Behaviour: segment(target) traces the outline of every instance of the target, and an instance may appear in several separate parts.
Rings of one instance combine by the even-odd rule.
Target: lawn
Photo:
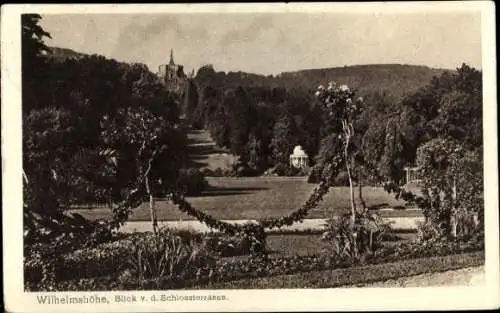
[[[304,203],[316,185],[307,183],[305,178],[287,177],[246,177],[242,178],[216,177],[208,178],[211,187],[200,196],[187,198],[194,207],[201,209],[217,218],[226,220],[241,219],[255,219],[280,216],[289,214]],[[321,203],[309,214],[308,218],[328,218],[346,211],[350,207],[349,187],[332,187]],[[363,191],[365,200],[368,206],[375,209],[389,207],[401,209],[405,207],[405,202],[396,200],[380,187],[365,187]],[[180,212],[172,204],[159,199],[156,203],[158,220],[162,221],[175,220],[193,220],[190,216]],[[73,211],[91,219],[108,219],[110,215],[110,210],[104,206],[88,209],[76,209]],[[146,221],[150,219],[148,203],[144,203],[134,210],[129,221]],[[394,212],[382,212],[387,216],[417,216],[421,214],[411,211],[398,210]]]
[[[237,161],[237,157],[231,154],[230,150],[216,147],[215,143],[210,136],[209,132],[204,130],[192,130],[188,132],[188,149],[190,163],[187,163],[191,166],[199,168],[206,168],[211,170],[222,169],[230,169],[232,165]]]
[[[267,238],[267,246],[272,256],[275,255],[284,256],[307,255],[315,255],[323,253],[332,249],[327,242],[320,240],[321,234],[269,234]],[[416,238],[416,233],[397,233],[399,234],[394,234],[390,241],[385,241],[384,245],[392,245],[399,241],[408,241]]]

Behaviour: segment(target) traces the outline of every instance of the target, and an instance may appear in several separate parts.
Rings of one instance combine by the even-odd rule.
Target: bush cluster
[[[203,174],[208,177],[230,177],[235,176],[232,170],[233,169],[224,169],[219,167],[219,168],[214,169],[204,168],[202,171]]]
[[[24,223],[24,240],[25,246],[30,247],[40,245],[48,245],[55,249],[67,251],[79,247],[87,247],[92,246],[109,241],[112,237],[112,233],[107,222],[101,220],[91,221],[84,218],[80,215],[76,213],[68,214],[59,214],[50,218],[33,213],[31,213],[29,218],[25,216]]]
[[[188,168],[190,169],[181,170],[177,182],[177,188],[183,192],[187,196],[198,196],[209,187],[209,183],[205,177],[206,174],[198,169],[194,168]]]
[[[283,164],[279,164],[267,170],[263,175],[266,176],[280,176],[293,177],[298,176],[300,177],[305,176],[309,176],[311,170],[308,168],[298,168],[292,167],[288,165]]]
[[[27,288],[34,288],[38,290],[54,290],[54,286],[62,281],[97,278],[111,276],[116,279],[128,277],[128,279],[145,280],[161,277],[169,277],[173,279],[191,279],[207,274],[214,265],[215,260],[205,242],[198,242],[162,229],[156,236],[151,233],[140,234],[129,236],[93,247],[87,247],[63,254],[52,246],[46,245],[36,245],[25,251],[24,262],[24,277]]]
[[[357,213],[353,224],[351,213],[345,213],[337,219],[333,219],[329,220],[326,226],[326,230],[321,238],[331,244],[331,253],[341,258],[346,258],[358,260],[363,259],[374,254],[383,247],[382,243],[386,235],[390,233],[390,225],[375,213],[368,213]]]
[[[479,235],[470,238],[466,241],[460,240],[454,241],[444,240],[426,243],[414,242],[405,242],[390,246],[381,247],[361,260],[333,253],[329,250],[317,255],[277,257],[266,256],[225,260],[219,259],[210,253],[214,236],[207,236],[185,232],[176,234],[163,230],[158,237],[149,234],[136,234],[93,248],[82,249],[51,260],[43,259],[40,253],[33,253],[25,258],[25,281],[27,290],[131,290],[139,288],[149,289],[160,288],[180,288],[220,281],[229,281],[242,278],[263,277],[350,267],[357,264],[378,264],[431,256],[442,256],[459,253],[484,250],[484,238]],[[43,277],[44,273],[50,272],[55,273],[55,277]]]

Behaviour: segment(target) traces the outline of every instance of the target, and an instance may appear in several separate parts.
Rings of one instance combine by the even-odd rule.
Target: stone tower
[[[157,74],[161,80],[169,90],[177,92],[181,91],[187,77],[186,76],[182,65],[179,65],[174,62],[173,49],[171,49],[170,54],[170,59],[168,64],[164,64],[160,65]]]

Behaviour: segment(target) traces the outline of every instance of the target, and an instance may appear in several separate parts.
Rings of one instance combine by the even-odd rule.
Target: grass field
[[[306,183],[306,178],[298,177],[245,177],[241,178],[229,177],[209,177],[208,179],[211,187],[200,196],[187,198],[194,207],[201,209],[219,219],[230,220],[236,220],[257,219],[287,215],[304,204],[315,185]],[[188,135],[191,165],[200,168],[228,168],[235,158],[226,151],[218,148],[206,130],[190,130]],[[319,206],[310,212],[308,218],[328,218],[346,211],[350,206],[349,187],[333,187]],[[365,200],[368,206],[374,209],[379,208],[405,208],[405,202],[396,200],[379,187],[367,187],[363,189]],[[193,218],[178,211],[171,203],[159,199],[156,203],[158,221],[192,220]],[[108,219],[111,211],[105,206],[85,209],[74,210],[88,219]],[[149,221],[150,217],[148,203],[144,203],[134,210],[129,221]],[[420,216],[419,212],[398,210],[393,212],[382,212],[383,216]]]
[[[190,130],[188,133],[188,148],[189,158],[191,162],[189,166],[200,168],[206,168],[211,170],[215,170],[219,168],[225,170],[230,169],[232,165],[237,161],[237,157],[233,155],[226,149],[218,148],[213,140],[210,136],[209,132],[205,130]]]
[[[226,177],[216,178],[208,178],[211,187],[201,196],[188,198],[192,205],[220,219],[230,220],[235,219],[255,219],[287,215],[299,207],[305,202],[315,185],[306,183],[305,178],[287,177],[255,177],[233,178]],[[333,187],[316,209],[311,211],[308,218],[328,218],[346,211],[350,207],[349,187]],[[388,207],[405,208],[405,202],[396,200],[379,187],[365,187],[363,190],[366,204],[373,209]],[[156,204],[158,219],[163,221],[174,220],[192,220],[192,218],[180,212],[170,202],[158,200]],[[110,217],[110,211],[106,206],[87,209],[77,209],[73,211],[91,219],[101,218],[106,219]],[[133,211],[130,221],[146,221],[150,219],[148,203],[144,203]],[[390,212],[381,212],[385,216],[420,216],[420,212],[400,210]]]
[[[272,256],[273,255],[289,256],[302,255],[312,255],[319,254],[325,251],[331,250],[331,246],[327,242],[320,240],[321,234],[270,234],[267,238],[267,246]],[[409,233],[405,234],[395,234],[393,239],[384,242],[385,245],[392,245],[398,241],[412,240],[416,238],[416,233]]]

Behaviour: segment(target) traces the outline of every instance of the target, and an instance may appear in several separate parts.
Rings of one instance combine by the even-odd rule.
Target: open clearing
[[[316,185],[307,183],[306,178],[298,177],[245,177],[241,178],[225,177],[209,177],[208,180],[211,187],[200,196],[186,198],[196,208],[201,209],[219,219],[228,220],[242,220],[284,216],[301,207]],[[381,211],[381,216],[389,216],[410,217],[421,216],[420,212],[412,210],[404,210],[406,202],[402,201],[397,201],[380,187],[364,187],[363,192],[367,206],[373,209],[394,208],[394,211]],[[332,187],[321,203],[309,213],[308,218],[319,219],[330,218],[348,210],[350,205],[349,187]],[[192,220],[193,218],[177,210],[172,203],[158,199],[156,203],[158,221]],[[106,207],[98,207],[94,208],[78,209],[72,210],[90,219],[108,219],[111,211]],[[148,203],[144,203],[134,210],[129,221],[150,221],[150,215]]]

